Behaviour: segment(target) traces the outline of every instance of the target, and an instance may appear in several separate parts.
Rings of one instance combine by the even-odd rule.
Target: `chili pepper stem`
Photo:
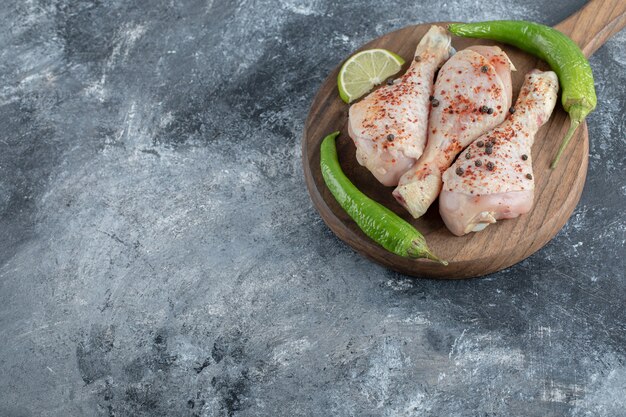
[[[569,143],[579,125],[581,121],[571,118],[570,126],[567,132],[562,141],[558,151],[554,159],[551,164],[551,169],[555,169],[557,165],[562,154]]]
[[[448,262],[441,259],[432,253],[428,247],[422,242],[414,240],[411,245],[407,251],[407,256],[410,258],[426,258],[440,263],[445,266],[447,266]]]

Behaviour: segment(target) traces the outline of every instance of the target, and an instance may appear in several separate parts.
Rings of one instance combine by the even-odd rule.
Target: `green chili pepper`
[[[567,36],[557,30],[547,26],[527,21],[487,21],[475,23],[449,25],[449,31],[458,36],[490,39],[513,45],[546,61],[558,75],[562,89],[562,104],[570,118],[570,126],[551,165],[554,169],[577,128],[589,113],[595,109],[597,102],[592,71],[588,61],[578,46]]]
[[[340,132],[338,131],[327,136],[322,142],[320,152],[320,163],[322,175],[327,186],[339,204],[357,224],[365,234],[389,251],[403,257],[414,258],[427,258],[447,265],[448,263],[440,259],[431,252],[426,243],[424,236],[407,222],[385,207],[369,198],[355,187],[352,182],[346,177],[341,168],[338,159],[335,140]]]

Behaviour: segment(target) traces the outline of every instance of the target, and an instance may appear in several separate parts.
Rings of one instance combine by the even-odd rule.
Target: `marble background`
[[[522,263],[484,279],[450,282],[413,279],[385,270],[354,253],[329,231],[313,208],[305,188],[300,161],[300,137],[309,104],[325,76],[350,52],[374,37],[411,24],[430,21],[522,18],[553,25],[584,5],[584,1],[444,0],[440,1],[218,0],[88,1],[16,0],[0,4],[0,416],[525,416],[626,416],[626,258],[626,117],[626,31],[611,40],[590,59],[597,80],[598,108],[589,118],[591,149],[589,174],[582,199],[569,223],[549,245]]]

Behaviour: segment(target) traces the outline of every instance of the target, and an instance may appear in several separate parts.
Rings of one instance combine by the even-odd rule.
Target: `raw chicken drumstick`
[[[526,213],[532,208],[534,195],[534,182],[532,168],[531,148],[536,132],[549,118],[557,101],[558,83],[557,75],[552,71],[544,72],[534,70],[527,74],[515,107],[515,112],[501,125],[477,139],[461,154],[457,160],[443,175],[444,184],[439,201],[440,214],[449,230],[457,236],[482,230],[496,220],[513,218]]]
[[[393,192],[395,198],[416,218],[420,217],[436,199],[440,192],[442,183],[441,176],[450,165],[458,153],[480,135],[498,125],[504,120],[511,104],[511,73],[512,65],[508,57],[498,46],[473,46],[459,52],[444,64],[438,75],[431,103],[432,108],[429,119],[427,147],[418,162],[400,178],[398,187]]]
[[[433,25],[419,43],[415,52],[415,57],[406,73],[392,84],[381,87],[350,107],[349,114],[349,134],[357,148],[356,156],[359,163],[371,171],[378,181],[387,186],[397,186],[400,176],[413,166],[422,153],[426,142],[429,107],[428,99],[432,92],[435,72],[452,53],[451,40],[445,29]]]

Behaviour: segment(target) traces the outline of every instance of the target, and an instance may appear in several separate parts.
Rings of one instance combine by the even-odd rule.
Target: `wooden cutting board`
[[[568,127],[569,119],[559,103],[550,119],[539,131],[532,149],[533,168],[535,177],[535,203],[531,212],[516,219],[500,221],[481,232],[458,237],[449,232],[440,217],[436,202],[422,218],[415,220],[392,198],[393,187],[384,187],[363,167],[356,161],[354,144],[347,134],[347,118],[348,106],[339,97],[336,84],[340,63],[323,83],[313,101],[305,125],[302,143],[302,154],[306,184],[314,205],[325,222],[336,235],[357,251],[378,263],[397,271],[414,276],[446,279],[476,277],[499,271],[528,257],[549,242],[565,224],[579,201],[585,181],[588,163],[589,141],[586,123],[580,126],[556,169],[548,168]],[[325,135],[337,130],[343,132],[337,140],[339,159],[344,171],[354,184],[367,195],[395,212],[411,223],[424,234],[431,249],[439,256],[449,261],[448,267],[422,259],[407,259],[388,252],[366,236],[338,204],[325,185],[320,171],[319,146]],[[588,57],[626,24],[626,0],[593,0],[582,9],[555,27],[575,40]],[[383,48],[396,52],[410,64],[416,45],[432,24],[420,24],[389,33],[366,44],[359,49]],[[513,47],[498,44],[509,56],[517,69],[513,74],[513,102],[517,96],[526,73],[534,68],[547,69],[546,64]],[[477,44],[491,44],[495,42],[461,38],[452,36],[452,44],[458,50]]]

